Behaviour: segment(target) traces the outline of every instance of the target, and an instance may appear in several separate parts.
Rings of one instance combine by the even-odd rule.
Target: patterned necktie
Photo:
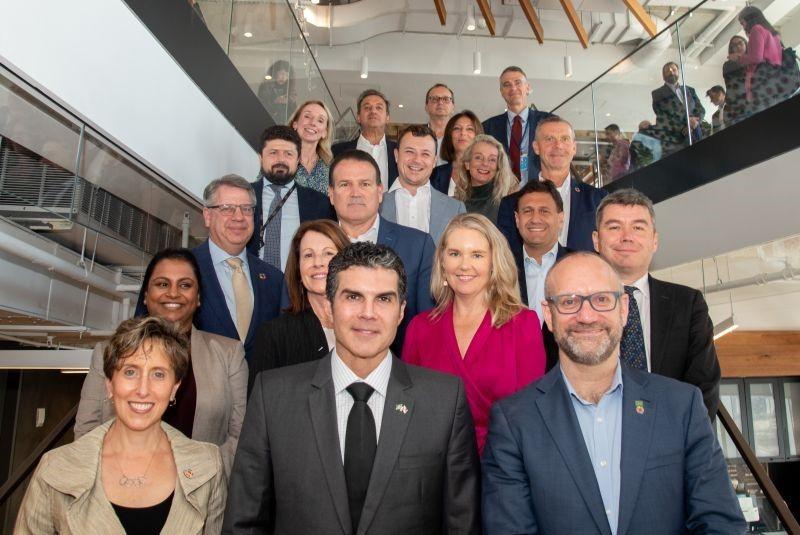
[[[367,403],[374,391],[372,387],[362,382],[355,382],[348,386],[347,390],[354,399],[354,404],[348,416],[345,439],[344,468],[353,533],[357,532],[362,511],[368,487],[377,447],[376,427],[372,412]]]
[[[263,257],[264,261],[283,272],[283,267],[281,264],[281,214],[278,212],[266,226],[264,233],[264,244]],[[281,200],[281,190],[283,186],[274,184],[268,184],[274,195],[267,213],[267,218],[276,210]]]
[[[232,268],[232,274],[231,278],[233,287],[237,321],[236,322],[237,331],[240,339],[244,344],[249,329],[253,308],[252,298],[246,275],[243,270],[242,260],[237,257],[232,257],[224,261]]]
[[[625,292],[629,297],[629,306],[627,322],[623,330],[622,338],[620,344],[620,356],[623,363],[632,368],[647,371],[647,366],[645,349],[642,325],[638,305],[634,296],[635,287],[629,286],[625,286]]]
[[[509,157],[511,161],[513,173],[520,179],[520,146],[522,142],[522,122],[520,116],[518,115],[514,117],[512,125],[509,147]]]

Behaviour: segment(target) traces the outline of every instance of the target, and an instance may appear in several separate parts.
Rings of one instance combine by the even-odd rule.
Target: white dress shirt
[[[399,224],[417,229],[427,233],[429,232],[430,222],[431,187],[429,182],[424,185],[417,188],[416,194],[411,193],[401,185],[399,178],[394,181],[392,186],[389,191],[398,191],[395,195],[396,217]]]
[[[380,219],[379,215],[376,215],[372,226],[364,233],[359,236],[355,237],[348,236],[350,239],[351,243],[368,242],[372,243],[376,243],[378,236]]]
[[[639,310],[642,328],[647,364],[648,371],[651,371],[651,333],[650,310],[650,303],[649,274],[645,274],[644,276],[637,280],[632,284],[626,285],[635,287],[633,294]]]
[[[366,403],[372,412],[375,424],[376,438],[380,441],[380,432],[384,407],[392,365],[392,356],[389,350],[381,362],[367,377],[362,380],[343,362],[334,347],[332,351],[331,365],[332,377],[336,407],[336,413],[341,459],[344,464],[345,438],[349,413],[355,403],[350,393],[346,390],[349,385],[355,382],[365,382],[375,390]]]
[[[545,279],[549,271],[555,263],[559,245],[557,241],[549,252],[543,254],[541,264],[527,254],[524,245],[523,250],[524,265],[527,289],[528,307],[536,311],[540,325],[543,323],[543,318],[541,301],[543,300],[545,295],[544,286]]]
[[[388,154],[385,134],[378,144],[374,145],[362,135],[359,135],[356,148],[369,154],[377,161],[381,174],[381,184],[388,184],[389,177],[388,174]]]
[[[277,217],[281,217],[280,258],[281,266],[277,266],[284,272],[288,257],[291,241],[300,224],[299,206],[297,189],[295,189],[283,205]],[[275,194],[267,180],[263,179],[262,200],[262,222],[265,222],[269,216],[269,208],[275,196]],[[280,192],[281,197],[287,194],[294,184],[293,180],[281,187]],[[259,256],[263,261],[266,247],[262,247]],[[260,229],[255,230],[257,233]]]
[[[570,204],[571,178],[571,174],[568,174],[562,185],[557,188],[561,197],[563,204],[564,222],[563,227],[558,240],[563,247],[567,247],[567,242],[569,230],[570,210]],[[545,180],[540,173],[539,177],[540,181]]]
[[[253,302],[254,298],[252,284],[247,256],[247,250],[243,249],[238,255],[230,255],[219,247],[209,238],[208,242],[210,255],[217,279],[223,292],[227,308],[234,325],[238,325],[237,320],[236,305],[232,280],[233,268],[226,262],[229,258],[236,257],[242,259],[242,268],[247,280]]]

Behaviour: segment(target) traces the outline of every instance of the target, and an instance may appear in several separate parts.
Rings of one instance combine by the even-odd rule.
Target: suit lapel
[[[388,385],[376,455],[364,504],[358,532],[360,534],[366,533],[382,500],[387,488],[389,480],[392,474],[410,421],[413,416],[414,401],[411,381],[405,366],[399,359],[394,359]]]
[[[648,281],[650,292],[650,338],[651,372],[659,373],[663,368],[664,351],[668,341],[668,334],[671,328],[673,316],[672,310],[674,303],[670,290],[650,275]]]
[[[336,411],[335,397],[331,372],[331,359],[330,355],[320,360],[311,385],[316,389],[309,395],[309,404],[310,414],[318,451],[330,494],[344,533],[352,533],[347,491],[339,442]]]
[[[556,367],[536,386],[546,394],[536,400],[536,404],[549,433],[556,445],[581,495],[588,510],[601,533],[610,535],[610,529],[599,489],[589,455],[584,442],[582,433],[572,406],[567,389],[561,374],[560,367]]]
[[[376,242],[378,244],[382,244],[395,249],[396,245],[396,241],[395,224],[387,220],[379,215],[381,218],[379,225],[378,236]]]
[[[657,408],[647,392],[647,374],[631,372],[623,365],[623,395],[620,472],[622,481],[617,532],[621,535],[626,533],[636,504],[643,477],[647,454],[649,450]]]
[[[524,254],[519,246],[513,253],[518,273],[518,279],[520,290],[520,295],[522,302],[527,306],[531,306],[528,302],[526,273],[524,263]]]
[[[307,191],[306,188],[297,184],[296,191],[297,198],[298,204],[298,211],[299,219],[301,223],[305,222],[308,218],[308,212],[311,207],[312,199],[308,199]]]
[[[574,178],[570,177],[570,186],[569,191],[570,199],[564,202],[569,202],[570,215],[569,220],[569,230],[568,235],[576,227],[582,201],[582,191],[577,182]],[[566,240],[569,242],[569,235]]]
[[[380,212],[381,216],[390,221],[395,222],[396,220],[396,209],[395,192],[387,192],[384,196],[383,201]]]
[[[200,306],[206,309],[210,309],[217,318],[220,326],[223,326],[225,332],[230,333],[237,333],[237,329],[230,315],[221,286],[217,278],[215,269],[211,259],[209,248],[209,242],[207,241],[195,250],[198,263],[200,266],[201,273],[205,275],[202,281],[202,298],[203,304]],[[239,336],[234,334],[234,338]]]

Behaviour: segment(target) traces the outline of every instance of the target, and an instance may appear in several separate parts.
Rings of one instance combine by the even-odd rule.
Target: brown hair
[[[405,136],[410,134],[411,136],[420,138],[429,137],[431,138],[434,144],[434,151],[437,144],[437,140],[435,135],[428,125],[411,124],[401,130],[397,138],[397,144],[398,150],[402,140]]]
[[[365,99],[370,96],[376,96],[380,98],[384,101],[386,108],[387,115],[389,113],[390,105],[389,101],[383,93],[378,90],[374,89],[367,89],[360,94],[357,100],[357,107],[356,114],[360,113],[362,104]]]
[[[285,278],[290,304],[284,311],[290,314],[297,314],[310,307],[307,295],[301,279],[300,268],[300,244],[302,239],[307,233],[312,231],[323,235],[330,239],[336,247],[338,252],[345,248],[351,241],[336,223],[330,220],[320,219],[305,222],[299,226],[292,240],[285,270]]]
[[[473,124],[476,136],[484,133],[482,124],[476,114],[470,110],[464,110],[450,117],[447,123],[444,132],[440,153],[441,159],[455,164],[456,152],[453,144],[452,137],[453,130],[457,121],[464,117],[468,118]]]
[[[103,370],[106,377],[110,380],[115,372],[121,368],[124,361],[141,348],[148,352],[156,345],[161,349],[169,362],[177,383],[181,381],[187,373],[190,355],[190,344],[188,338],[180,332],[175,324],[161,318],[153,316],[145,316],[132,318],[124,321],[118,326],[103,354]]]

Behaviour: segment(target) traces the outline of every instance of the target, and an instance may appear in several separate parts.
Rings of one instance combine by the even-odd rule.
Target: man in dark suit
[[[260,144],[262,148],[260,157],[261,167],[258,179],[252,183],[256,201],[256,209],[254,223],[256,229],[248,244],[248,250],[273,266],[284,271],[292,238],[300,224],[306,221],[320,219],[335,219],[335,214],[326,196],[313,189],[296,183],[295,178],[299,163],[301,147],[301,139],[292,127],[277,125],[267,128],[261,135]]]
[[[402,345],[405,329],[410,321],[417,313],[433,308],[434,304],[430,292],[430,280],[435,247],[429,234],[391,222],[380,216],[378,212],[383,196],[383,186],[379,179],[378,165],[370,155],[360,150],[354,150],[339,154],[331,164],[329,194],[330,200],[334,207],[341,227],[353,242],[366,241],[389,246],[398,254],[403,262],[408,281],[407,301],[403,320],[392,348],[397,354],[401,354]]]
[[[263,322],[278,316],[284,275],[280,271],[247,252],[246,246],[253,232],[253,216],[256,202],[249,182],[237,175],[227,175],[211,182],[204,190],[204,224],[209,230],[209,239],[193,250],[201,271],[201,304],[195,315],[195,324],[199,329],[243,341],[248,360],[258,328]]]
[[[692,384],[701,389],[710,419],[715,418],[719,399],[720,369],[713,340],[713,327],[703,295],[697,290],[684,286],[658,280],[649,275],[648,270],[658,245],[653,205],[649,198],[633,188],[615,191],[602,201],[597,213],[597,230],[593,237],[596,249],[619,273],[625,285],[625,291],[633,296],[629,318],[622,339],[623,360],[629,365]]]
[[[703,406],[698,388],[671,379],[629,368],[620,361],[620,340],[628,311],[628,298],[613,267],[594,253],[578,252],[564,257],[548,272],[545,318],[559,345],[559,365],[536,382],[493,406],[483,460],[483,518],[485,535],[517,533],[579,534],[706,533],[743,534],[747,528],[727,471],[726,463]]]
[[[530,148],[533,135],[540,120],[551,114],[540,111],[533,106],[529,104],[529,96],[532,90],[524,71],[518,66],[509,66],[502,71],[500,78],[500,92],[506,104],[507,111],[499,115],[490,118],[483,122],[484,133],[495,137],[503,146],[509,156],[509,161],[515,174],[523,183],[529,180],[534,180],[539,176],[540,168],[539,155],[531,153]]]
[[[576,179],[571,172],[571,163],[577,150],[577,145],[574,132],[570,123],[560,117],[552,115],[541,120],[534,133],[534,141],[532,147],[535,153],[541,157],[542,172],[538,175],[538,180],[548,180],[554,183],[562,199],[564,208],[564,225],[559,235],[559,243],[564,247],[574,250],[593,251],[592,236],[595,226],[595,209],[607,192]],[[506,237],[512,249],[517,250],[522,244],[515,222],[514,210],[517,203],[518,192],[510,195],[501,200],[498,212],[497,226]]]
[[[358,139],[342,142],[333,145],[332,150],[334,157],[352,149],[358,149],[368,153],[377,161],[380,172],[381,182],[387,190],[391,187],[398,174],[395,153],[398,144],[386,137],[386,131],[390,118],[389,113],[390,103],[384,94],[374,89],[368,89],[361,93],[357,101],[357,110],[356,121],[359,125],[361,130]]]
[[[705,112],[694,88],[679,84],[679,69],[677,63],[669,62],[662,67],[662,74],[665,84],[652,92],[652,104],[653,110],[656,115],[656,126],[665,156],[689,144],[689,125],[691,128],[691,138],[694,143],[702,137],[700,125],[703,119]],[[687,108],[689,113],[689,123],[687,126]]]
[[[334,322],[335,344],[330,354],[321,360],[260,373],[249,403],[231,476],[223,534],[256,533],[329,535],[480,533],[479,508],[479,467],[473,426],[460,379],[406,364],[391,355],[389,348],[404,312],[406,280],[401,260],[389,247],[358,242],[347,247],[330,261],[327,278],[327,308]]]

